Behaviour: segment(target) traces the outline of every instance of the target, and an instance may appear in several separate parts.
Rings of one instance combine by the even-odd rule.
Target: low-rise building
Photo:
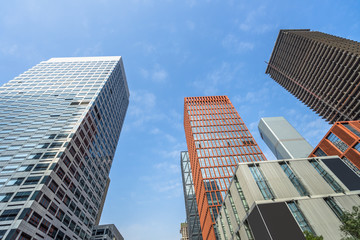
[[[360,177],[337,156],[331,157],[320,157],[296,159],[267,161],[252,163],[239,163],[216,221],[217,230],[219,239],[224,240],[236,239],[259,240],[274,239],[278,240],[299,239],[305,239],[303,232],[308,231],[316,235],[322,235],[325,240],[337,240],[342,238],[339,227],[342,223],[340,217],[344,211],[351,211],[353,206],[360,205]]]

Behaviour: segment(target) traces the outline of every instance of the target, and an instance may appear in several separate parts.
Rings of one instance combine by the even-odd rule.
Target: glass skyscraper
[[[0,239],[90,239],[93,226],[99,213],[115,151],[129,101],[129,93],[124,69],[121,57],[86,57],[82,58],[54,58],[40,63],[1,87],[0,88],[0,230]]]
[[[184,99],[184,126],[191,168],[197,204],[202,235],[203,240],[216,240],[216,235],[215,222],[224,198],[234,174],[236,166],[240,162],[250,162],[266,160],[266,159],[241,118],[227,96],[211,96],[207,97],[188,97]]]

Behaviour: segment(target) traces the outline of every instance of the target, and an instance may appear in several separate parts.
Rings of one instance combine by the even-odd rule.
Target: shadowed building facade
[[[266,159],[241,118],[227,96],[210,96],[208,97],[188,97],[184,99],[184,126],[189,156],[201,228],[202,234],[204,240],[212,240],[216,239],[215,221],[233,175],[236,167],[239,162],[249,162],[262,161]]]
[[[304,29],[294,30],[290,29],[288,30],[280,30],[266,72],[273,79],[297,98],[308,106],[321,116],[331,123],[338,121],[360,120],[360,43],[355,41],[350,40],[319,32]]]
[[[187,220],[186,231],[187,231],[189,240],[202,240],[201,228],[200,226],[199,217],[193,181],[190,163],[189,156],[187,151],[182,151],[180,155],[180,161],[182,176],[184,195],[186,215],[186,222]]]
[[[102,207],[105,197],[110,170],[129,101],[129,93],[124,69],[121,57],[85,57],[83,58],[54,58],[40,63],[4,85],[0,87],[0,239],[21,239],[25,240],[36,239],[89,239]]]
[[[360,176],[360,121],[347,121],[343,122],[336,122],[331,128],[309,156],[309,157],[322,156],[338,156],[352,169]]]

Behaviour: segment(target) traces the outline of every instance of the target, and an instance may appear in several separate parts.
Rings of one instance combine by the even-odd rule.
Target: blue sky
[[[183,98],[187,96],[228,95],[267,157],[274,158],[259,136],[257,128],[260,117],[285,116],[314,147],[331,126],[264,74],[266,67],[264,61],[268,61],[279,30],[289,28],[306,28],[360,41],[360,2],[356,0],[341,1],[329,0],[293,0],[254,1],[228,0],[129,0],[125,1],[89,0],[56,1],[38,0],[14,0],[0,2],[0,83],[3,84],[41,61],[54,57],[122,55],[131,94],[130,103],[111,172],[111,183],[101,221],[103,223],[115,223],[126,240],[162,240],[179,239],[180,222],[186,221],[180,170],[180,151],[186,149],[183,125]]]

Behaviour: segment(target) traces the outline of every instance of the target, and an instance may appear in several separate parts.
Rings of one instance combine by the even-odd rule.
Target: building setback
[[[284,117],[269,117],[265,118],[261,118],[258,127],[261,137],[273,153],[277,159],[303,158],[308,156],[312,152],[313,148],[301,135]]]
[[[280,30],[267,68],[266,73],[278,83],[321,116],[331,123],[338,121],[360,120],[360,43],[355,41],[342,38],[319,32],[302,29],[294,30]]]
[[[92,235],[91,240],[124,240],[123,236],[120,233],[114,224],[106,224],[104,225],[100,225],[94,226],[93,230],[92,231]]]
[[[323,156],[329,156],[334,155],[338,156],[352,169],[360,176],[360,121],[346,121],[344,122],[336,122],[331,128],[325,136],[311,153],[308,157]]]
[[[202,237],[198,211],[192,175],[190,163],[189,156],[187,151],[182,151],[180,155],[180,161],[182,176],[184,195],[186,214],[187,225],[186,227],[188,234],[189,240],[202,240]]]
[[[184,125],[187,144],[191,167],[202,234],[204,240],[216,240],[215,220],[217,216],[238,162],[247,162],[262,161],[266,159],[242,120],[227,96],[212,96],[210,97],[188,97],[184,99]]]
[[[182,236],[180,240],[189,240],[188,231],[188,224],[186,223],[181,223],[180,230],[180,232]]]
[[[120,133],[129,101],[129,95],[124,68],[121,57],[86,57],[82,58],[54,58],[40,63],[4,85],[0,89],[0,171],[0,239],[89,239],[93,225],[98,217],[108,182],[109,174]]]
[[[353,172],[343,161],[336,156],[330,157],[310,158],[267,161],[255,163],[240,163],[229,189],[216,222],[221,240],[262,240],[267,239],[286,240],[290,239],[305,240],[303,232],[308,231],[318,236],[322,235],[327,240],[337,240],[343,238],[339,228],[342,223],[340,219],[344,211],[352,211],[352,207],[360,205],[360,177]]]

